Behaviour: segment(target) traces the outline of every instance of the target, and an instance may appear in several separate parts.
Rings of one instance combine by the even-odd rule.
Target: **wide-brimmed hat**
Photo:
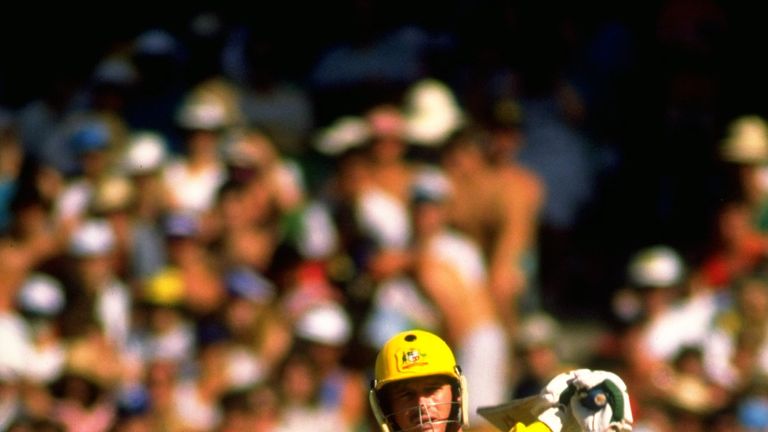
[[[721,145],[721,156],[725,161],[746,164],[760,164],[768,162],[768,125],[764,119],[757,115],[747,115],[736,118],[728,126],[727,134]]]

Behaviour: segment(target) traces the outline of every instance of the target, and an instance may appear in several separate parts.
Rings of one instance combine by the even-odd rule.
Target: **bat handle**
[[[582,392],[579,396],[579,401],[581,405],[591,411],[598,411],[602,409],[608,402],[608,397],[605,391],[599,388],[595,388]]]

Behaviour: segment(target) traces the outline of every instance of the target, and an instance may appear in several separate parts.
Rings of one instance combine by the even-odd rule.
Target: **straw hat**
[[[728,127],[728,133],[721,145],[721,155],[723,160],[736,163],[749,164],[763,163],[768,162],[768,125],[762,117],[755,115],[745,115],[737,118],[730,123]]]

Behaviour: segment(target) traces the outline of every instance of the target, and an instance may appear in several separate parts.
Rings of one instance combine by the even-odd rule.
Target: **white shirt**
[[[183,160],[176,160],[169,163],[163,172],[163,180],[171,195],[173,201],[179,206],[181,211],[187,211],[198,214],[208,210],[212,207],[219,187],[226,179],[226,173],[222,164],[216,164],[198,172],[192,172]]]
[[[443,262],[447,263],[456,269],[463,282],[467,287],[484,287],[487,279],[487,273],[484,261],[479,246],[475,243],[467,236],[461,233],[450,230],[444,230],[444,231],[430,239],[428,243],[429,254]]]
[[[25,320],[20,316],[14,312],[10,311],[0,312],[0,341],[2,341],[2,349],[0,349],[0,368],[9,369],[15,373],[21,373],[25,370],[27,360],[32,348],[28,326]]]
[[[126,286],[118,280],[114,280],[103,287],[99,293],[96,300],[95,311],[96,316],[104,331],[108,339],[116,344],[121,350],[126,347],[131,323],[131,296]]]
[[[357,217],[363,230],[375,240],[378,246],[385,248],[403,249],[407,248],[411,237],[411,225],[407,206],[395,197],[379,188],[370,188],[359,198],[357,209]]]

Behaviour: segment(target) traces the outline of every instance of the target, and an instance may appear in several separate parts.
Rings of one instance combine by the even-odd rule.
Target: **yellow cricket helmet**
[[[456,398],[460,403],[460,410],[457,410],[457,421],[466,427],[468,418],[464,413],[468,413],[468,400],[466,388],[466,381],[451,349],[443,339],[432,333],[422,330],[414,329],[401,332],[392,337],[383,345],[376,358],[374,376],[369,394],[369,401],[375,416],[383,432],[390,432],[390,426],[382,409],[382,405],[378,397],[378,392],[387,384],[402,380],[437,375],[443,375],[454,379],[456,383]]]
[[[421,330],[410,330],[399,333],[387,341],[380,351],[376,359],[374,375],[374,389],[379,390],[386,384],[400,380],[433,375],[446,375],[459,380],[460,376],[453,353],[444,340],[432,333]]]

